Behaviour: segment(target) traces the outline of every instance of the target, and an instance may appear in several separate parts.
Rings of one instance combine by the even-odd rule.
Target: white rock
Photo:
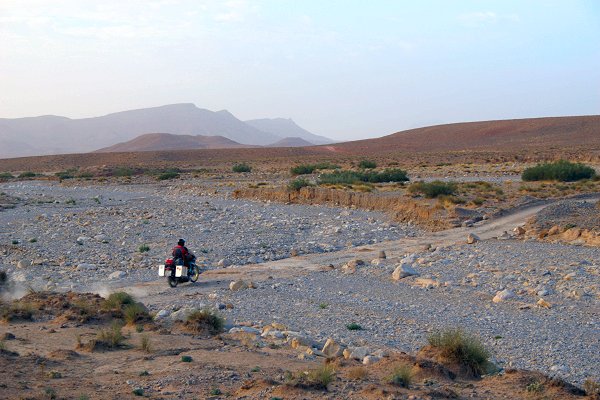
[[[260,330],[256,328],[244,326],[240,326],[242,327],[234,327],[229,330],[229,333],[248,333],[258,335],[262,334]]]
[[[23,269],[29,266],[31,266],[31,261],[26,259],[22,259],[24,260],[19,260],[17,263],[17,268],[19,269]]]
[[[121,279],[125,277],[126,277],[127,273],[123,271],[114,271],[116,272],[112,272],[109,276],[109,279],[113,280],[116,279]]]
[[[265,338],[270,337],[278,339],[282,339],[286,337],[285,336],[282,331],[276,330],[270,330],[266,331],[261,334],[261,337]]]
[[[199,310],[198,308],[186,307],[174,312],[170,315],[169,319],[173,321],[183,321],[187,320],[188,316],[192,314],[194,312]]]
[[[498,291],[492,301],[495,303],[498,303],[515,297],[515,294],[511,291],[508,289],[504,289],[506,290]]]
[[[105,242],[104,243],[108,242],[108,237],[104,234],[100,234],[95,236],[94,235],[94,240],[101,242]]]
[[[399,280],[410,276],[418,275],[420,274],[409,265],[404,263],[397,266],[397,267],[392,274],[392,278],[395,280]]]
[[[372,355],[368,355],[363,359],[362,363],[365,365],[370,365],[375,363],[379,361],[380,359],[379,357]]]
[[[230,290],[233,291],[237,291],[248,288],[248,284],[244,281],[242,280],[238,280],[236,281],[232,281],[229,286]]]
[[[226,259],[222,259],[218,261],[217,266],[225,268],[231,265],[230,261],[229,261]]]
[[[344,347],[334,341],[333,339],[329,338],[323,347],[322,352],[327,358],[335,358],[340,357],[343,353]]]
[[[94,264],[86,263],[82,263],[77,266],[77,270],[80,271],[86,271],[97,270],[97,266]]]
[[[81,236],[77,238],[76,241],[79,245],[83,245],[86,241],[90,240],[90,238],[85,236]]]
[[[350,347],[346,349],[343,351],[345,359],[350,359],[363,360],[366,356],[370,354],[370,349],[367,347]]]
[[[171,311],[169,310],[163,309],[159,311],[158,311],[154,317],[153,319],[158,321],[166,318],[171,314]]]

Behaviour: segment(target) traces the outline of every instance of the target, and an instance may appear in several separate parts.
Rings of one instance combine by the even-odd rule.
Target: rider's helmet
[[[179,239],[177,244],[181,246],[184,246],[185,244],[185,240],[183,239]]]

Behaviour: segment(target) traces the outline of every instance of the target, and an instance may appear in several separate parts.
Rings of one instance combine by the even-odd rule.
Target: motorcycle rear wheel
[[[178,285],[179,281],[179,279],[175,277],[169,276],[167,279],[168,283],[170,287],[174,288]]]
[[[198,280],[200,273],[199,267],[195,265],[194,264],[192,271],[193,271],[189,278],[191,282],[195,282]]]

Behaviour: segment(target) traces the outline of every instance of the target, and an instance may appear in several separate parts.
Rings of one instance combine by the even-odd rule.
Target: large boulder
[[[230,290],[233,291],[237,291],[245,289],[246,289],[250,286],[243,280],[239,280],[235,281],[232,281],[229,286]]]
[[[342,356],[344,348],[343,346],[335,342],[333,339],[329,338],[326,342],[322,350],[322,353],[328,358],[336,358]]]

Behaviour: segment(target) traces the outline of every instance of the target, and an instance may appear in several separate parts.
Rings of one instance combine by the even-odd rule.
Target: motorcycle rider
[[[196,257],[194,254],[190,253],[185,244],[185,239],[179,239],[176,246],[172,249],[172,255],[176,265],[178,264],[178,261],[188,268],[190,267],[190,262],[194,261]]]

